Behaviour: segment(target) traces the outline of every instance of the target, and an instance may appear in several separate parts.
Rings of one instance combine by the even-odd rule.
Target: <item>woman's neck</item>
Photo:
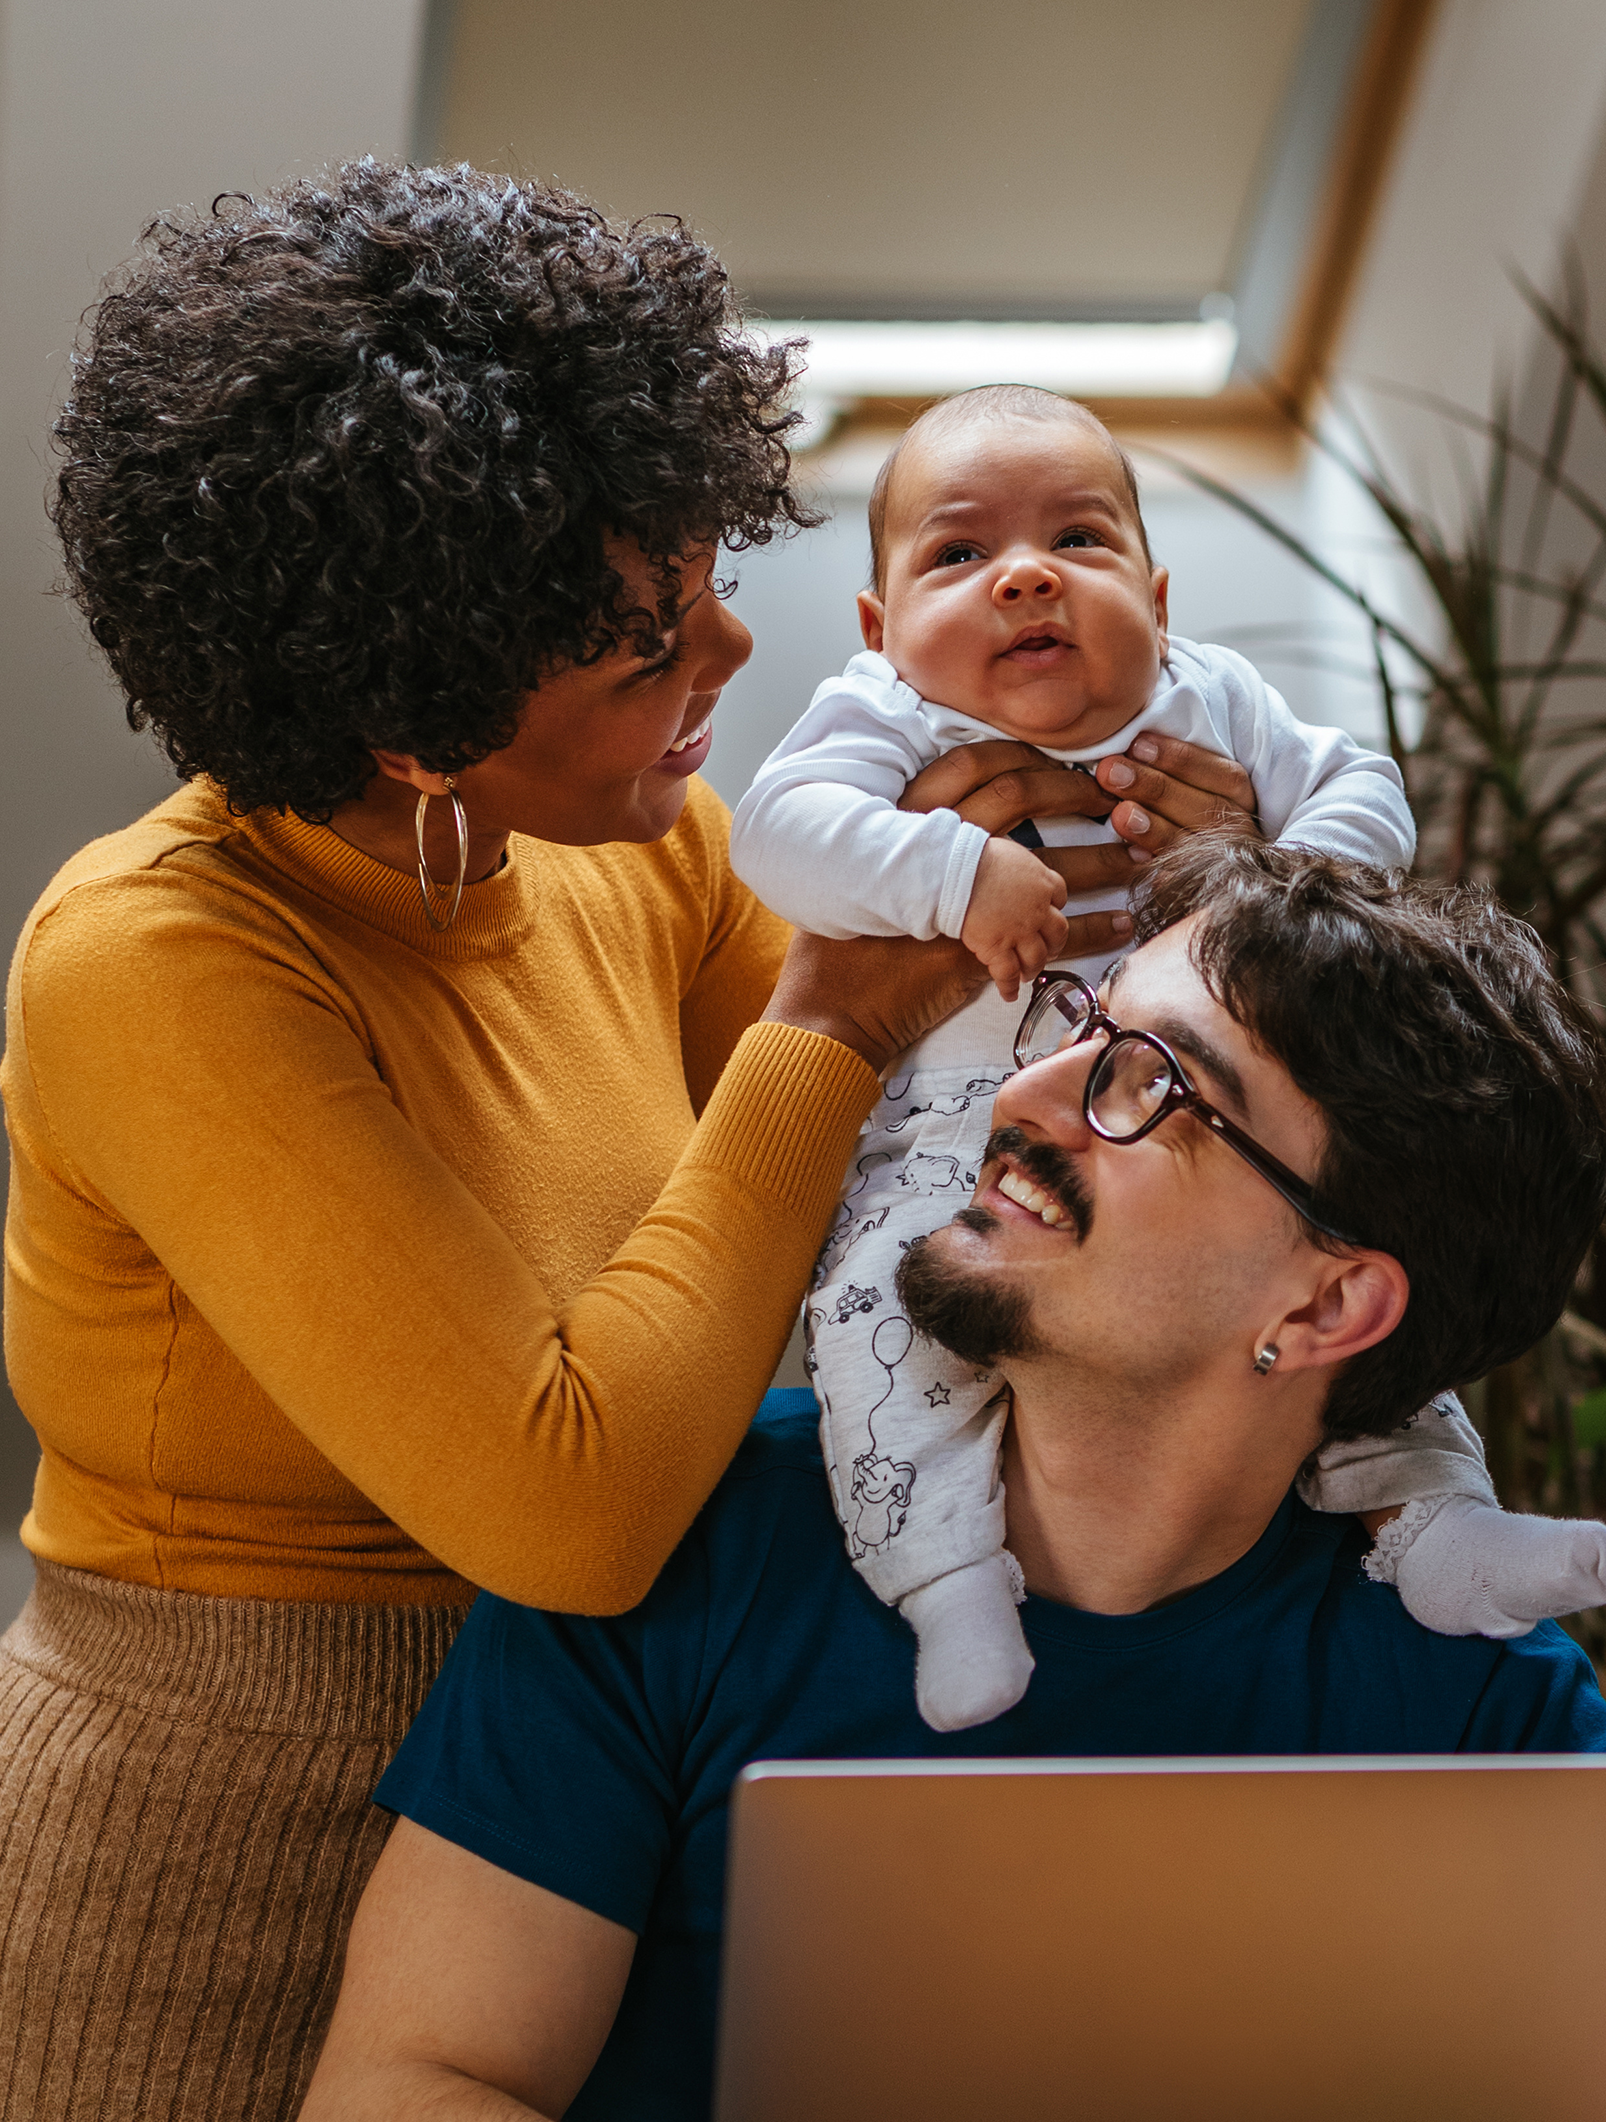
[[[420,792],[380,771],[373,777],[361,797],[337,810],[330,821],[332,829],[346,842],[382,865],[413,875],[418,865],[416,815]],[[431,874],[444,885],[455,885],[459,860],[456,821],[450,796],[431,798],[425,818],[424,839]],[[505,859],[508,831],[477,821],[470,808],[466,811],[468,842],[465,882],[476,883],[496,873]]]

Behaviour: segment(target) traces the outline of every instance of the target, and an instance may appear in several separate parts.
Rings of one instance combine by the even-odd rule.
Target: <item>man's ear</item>
[[[1377,1250],[1339,1256],[1320,1255],[1323,1270],[1308,1302],[1270,1325],[1263,1339],[1278,1346],[1278,1373],[1340,1365],[1385,1339],[1402,1320],[1410,1295],[1409,1278],[1399,1260]]]
[[[882,653],[884,638],[884,606],[881,598],[873,591],[860,591],[857,601],[861,632],[866,648],[876,653]]]

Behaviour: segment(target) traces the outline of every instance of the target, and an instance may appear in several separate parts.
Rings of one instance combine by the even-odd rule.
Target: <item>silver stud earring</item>
[[[1276,1344],[1268,1343],[1260,1349],[1253,1362],[1253,1370],[1260,1375],[1266,1375],[1273,1369],[1280,1355],[1280,1349]]]

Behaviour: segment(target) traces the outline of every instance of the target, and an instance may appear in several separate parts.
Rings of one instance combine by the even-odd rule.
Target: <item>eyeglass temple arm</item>
[[[1182,1101],[1214,1132],[1221,1136],[1317,1230],[1343,1244],[1359,1244],[1358,1240],[1330,1224],[1316,1212],[1314,1192],[1305,1181],[1195,1092],[1186,1094]]]

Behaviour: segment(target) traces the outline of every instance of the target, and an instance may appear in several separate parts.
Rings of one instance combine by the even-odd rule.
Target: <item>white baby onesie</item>
[[[995,1377],[918,1338],[896,1304],[893,1280],[901,1253],[965,1205],[976,1183],[996,1091],[1009,1072],[1022,1002],[1005,1004],[991,986],[900,1058],[859,1141],[805,1307],[808,1363],[822,1411],[821,1437],[835,1503],[855,1566],[882,1600],[901,1605],[924,1642],[959,1574],[991,1569],[993,1588],[1019,1578],[1004,1550],[1004,1502],[999,1470],[1004,1411]],[[986,834],[951,811],[900,813],[895,804],[912,777],[953,746],[998,737],[996,729],[921,698],[881,655],[864,652],[818,689],[807,712],[761,768],[732,821],[732,865],[766,904],[795,924],[826,936],[959,934]],[[1124,751],[1145,730],[1185,738],[1246,767],[1265,834],[1382,867],[1409,866],[1416,835],[1397,768],[1339,731],[1302,724],[1242,656],[1173,638],[1157,685],[1138,717],[1098,745],[1049,755],[1076,764]],[[1319,1510],[1381,1509],[1426,1494],[1494,1500],[1477,1434],[1451,1395],[1389,1439],[1327,1447],[1301,1492]],[[1011,1644],[993,1640],[979,1655],[1001,1662],[996,1714],[1023,1690],[1031,1661],[1010,1613]],[[1035,820],[1044,846],[1103,844],[1118,837],[1104,820]],[[1122,907],[1127,894],[1115,889],[1068,899],[1067,914]],[[1066,962],[1095,985],[1116,952]],[[942,1711],[922,1694],[921,1711],[936,1722]]]

